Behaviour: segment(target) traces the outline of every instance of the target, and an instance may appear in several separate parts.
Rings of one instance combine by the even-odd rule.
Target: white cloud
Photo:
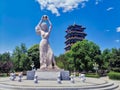
[[[110,7],[105,10],[109,11],[115,9],[112,7]]]
[[[95,3],[96,5],[100,4],[98,3],[101,2],[101,0],[96,0]]]
[[[87,5],[84,3],[83,3],[81,4],[81,8],[83,8]]]
[[[60,9],[62,9],[62,12],[67,12],[75,9],[78,8],[79,5],[81,5],[81,8],[85,7],[85,3],[89,1],[87,0],[35,0],[40,4],[41,10],[45,9],[51,11],[52,13],[58,15],[56,16],[60,16],[59,8]]]
[[[120,40],[115,40],[115,42],[119,43],[120,41]]]
[[[117,27],[116,30],[118,32],[120,32],[120,27]]]

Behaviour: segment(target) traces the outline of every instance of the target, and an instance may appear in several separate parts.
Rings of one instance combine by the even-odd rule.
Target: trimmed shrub
[[[0,77],[7,77],[8,76],[7,73],[0,73]]]
[[[116,72],[120,72],[120,68],[118,67],[114,67],[116,68],[112,68],[112,71]]]
[[[111,79],[116,80],[120,80],[120,73],[111,71],[111,72],[108,73],[108,77]]]
[[[98,78],[100,77],[99,74],[89,73],[85,75],[87,76],[86,77]]]

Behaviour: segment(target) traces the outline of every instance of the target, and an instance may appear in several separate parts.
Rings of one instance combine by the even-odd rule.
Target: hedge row
[[[120,73],[111,71],[111,72],[108,73],[108,77],[111,79],[116,80],[120,80]]]
[[[86,77],[98,78],[101,77],[97,74],[92,74],[88,73],[87,75],[86,73]]]
[[[0,73],[0,77],[7,77],[7,73]]]

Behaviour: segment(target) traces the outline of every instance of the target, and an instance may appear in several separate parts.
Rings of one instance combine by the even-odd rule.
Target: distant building
[[[65,47],[65,51],[69,51],[70,50],[72,45],[78,41],[81,41],[86,38],[85,37],[87,34],[83,31],[87,28],[85,28],[80,25],[77,25],[76,24],[68,26],[67,30],[66,31],[67,35],[65,36],[66,40],[65,42],[66,46]]]

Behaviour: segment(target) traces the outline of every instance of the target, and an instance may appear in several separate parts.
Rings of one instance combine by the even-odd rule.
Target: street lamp
[[[32,71],[34,67],[34,63],[31,64],[32,69]]]
[[[97,73],[97,71],[99,66],[95,61],[95,64],[93,64],[94,68],[92,69],[96,70],[96,75]]]

